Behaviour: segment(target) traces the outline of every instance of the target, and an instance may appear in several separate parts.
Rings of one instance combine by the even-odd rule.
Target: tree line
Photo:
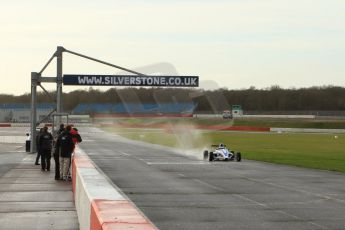
[[[229,109],[231,105],[241,105],[245,111],[308,111],[312,110],[317,111],[340,111],[345,110],[345,87],[330,86],[303,88],[296,89],[292,88],[288,89],[281,88],[278,86],[273,86],[265,89],[257,89],[253,87],[246,89],[239,89],[237,90],[222,88],[215,90],[185,89],[187,88],[112,88],[105,91],[96,90],[91,87],[87,90],[77,90],[67,93],[63,93],[63,104],[64,110],[69,111],[73,110],[79,103],[176,103],[197,103],[197,111],[212,111],[214,112]],[[15,103],[30,103],[31,95],[25,94],[17,96],[4,94],[0,94],[0,104]],[[51,96],[47,96],[45,92],[38,92],[38,103],[54,103],[55,93],[50,91]]]

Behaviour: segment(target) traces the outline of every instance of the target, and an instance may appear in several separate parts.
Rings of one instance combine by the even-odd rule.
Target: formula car
[[[215,161],[235,161],[240,162],[241,160],[241,153],[232,151],[226,147],[227,146],[221,143],[222,144],[216,145],[211,145],[212,150],[211,151],[205,150],[203,154],[204,160]]]

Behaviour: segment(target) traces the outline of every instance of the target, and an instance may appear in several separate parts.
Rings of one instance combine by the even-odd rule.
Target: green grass
[[[202,149],[211,144],[216,144],[221,142],[227,144],[232,149],[236,151],[241,151],[245,159],[249,159],[274,163],[291,165],[303,167],[345,172],[345,134],[337,135],[338,138],[331,134],[287,134],[265,133],[251,133],[229,132],[204,132],[189,129],[168,131],[164,130],[109,128],[105,128],[105,130],[116,133],[127,138],[168,146],[188,148],[198,148]]]
[[[218,133],[209,134],[215,143],[217,143],[222,141],[230,143],[231,147],[242,152],[245,158],[249,159],[296,166],[321,169],[345,172],[345,135],[337,135],[337,138],[330,134],[282,134],[232,133]]]

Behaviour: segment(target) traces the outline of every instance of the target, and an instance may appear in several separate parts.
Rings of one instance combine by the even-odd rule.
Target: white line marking
[[[209,163],[199,162],[145,162],[149,165],[202,165],[207,164]]]
[[[238,194],[234,194],[234,196],[236,196],[244,200],[249,201],[262,207],[266,208],[270,208],[268,204],[265,204],[254,200],[246,197],[242,195]],[[279,210],[271,210],[293,218],[297,220],[304,220],[299,217],[291,214],[285,211]],[[318,224],[314,222],[310,221],[306,221],[306,223],[308,223],[319,228],[324,229],[329,229],[328,227],[321,225]]]
[[[211,188],[221,192],[224,192],[225,190],[216,186],[214,186],[210,184],[205,182],[198,179],[193,179],[193,181],[197,182]]]
[[[131,155],[122,151],[118,151],[123,155],[127,156],[131,156]]]
[[[240,198],[240,199],[248,201],[256,205],[266,208],[270,208],[269,205],[270,204],[265,204],[254,200],[246,197],[242,195],[238,194],[232,194],[235,196]],[[198,179],[193,179],[193,181],[197,182],[204,185],[216,190],[221,191],[219,192],[224,192],[225,190],[221,188],[210,184],[205,182]],[[297,220],[304,220],[299,217],[291,214],[287,212],[280,210],[272,210],[274,211],[293,218]],[[306,223],[317,227],[323,229],[329,229],[328,227],[321,225],[311,221],[306,221]],[[185,177],[183,174],[178,174],[181,175]]]
[[[32,159],[31,156],[28,156],[22,159],[23,162],[29,162],[33,161],[33,157]]]
[[[281,185],[271,182],[267,182],[263,180],[258,179],[254,179],[246,177],[245,178],[247,179],[254,182],[261,183],[286,190],[291,191],[302,193],[309,195],[315,196],[326,200],[332,200],[337,201],[341,203],[345,203],[345,200],[340,199],[338,198],[330,197],[330,195],[325,195],[317,193],[311,192],[301,189],[296,188],[291,186],[287,186]]]

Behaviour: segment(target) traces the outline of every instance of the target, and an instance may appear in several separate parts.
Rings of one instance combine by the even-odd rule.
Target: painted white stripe
[[[131,155],[122,151],[118,151],[123,155],[127,156],[131,156]]]
[[[210,163],[202,162],[146,162],[146,164],[151,165],[203,165],[208,164]]]
[[[27,156],[21,160],[24,162],[33,162],[33,158],[34,160],[33,155],[28,155],[30,156]]]
[[[205,182],[198,179],[193,179],[194,181],[206,186],[210,188],[214,189],[218,191],[222,191],[221,192],[225,191],[225,190],[216,186],[214,186],[210,184]]]

